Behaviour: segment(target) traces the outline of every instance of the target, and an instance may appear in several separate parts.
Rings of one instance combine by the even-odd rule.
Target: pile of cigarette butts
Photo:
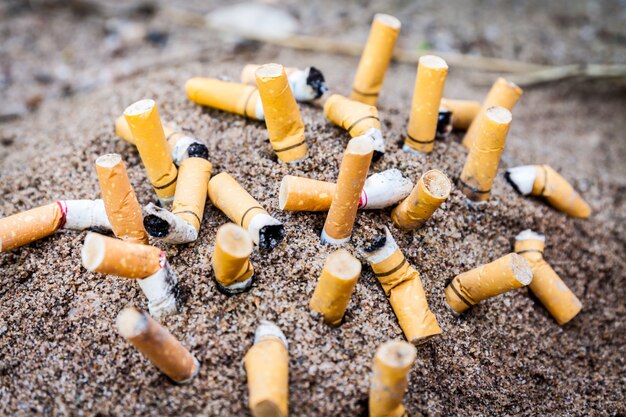
[[[227,172],[213,175],[208,146],[175,126],[161,121],[155,100],[143,99],[128,106],[115,123],[115,135],[136,146],[159,203],[141,207],[131,185],[121,154],[106,154],[94,160],[102,200],[62,200],[0,219],[0,251],[5,252],[50,235],[59,229],[88,230],[81,253],[82,264],[88,271],[135,280],[147,298],[148,313],[129,307],[120,312],[117,319],[118,332],[175,383],[190,382],[199,373],[200,362],[157,321],[182,310],[178,280],[163,250],[149,244],[149,239],[167,244],[184,244],[197,240],[207,199],[231,220],[217,229],[211,261],[217,290],[229,296],[245,293],[253,286],[254,267],[249,258],[255,246],[267,251],[277,246],[285,237],[284,225]],[[401,24],[393,15],[376,14],[348,97],[330,93],[321,72],[315,68],[286,68],[276,63],[244,66],[240,83],[213,78],[190,78],[185,85],[187,97],[195,103],[265,122],[271,146],[281,163],[293,163],[307,157],[305,130],[297,102],[318,101],[329,121],[345,130],[351,138],[347,143],[335,183],[286,175],[279,186],[279,210],[328,212],[320,239],[323,244],[337,245],[349,242],[358,211],[391,208],[391,223],[407,232],[423,226],[451,193],[452,181],[437,168],[423,174],[415,185],[396,168],[368,175],[372,163],[385,155],[385,141],[376,104]],[[426,54],[419,60],[410,115],[402,150],[420,158],[433,151],[438,139],[454,129],[467,131],[462,142],[469,152],[456,185],[473,205],[488,201],[512,120],[512,110],[522,94],[522,89],[502,78],[496,80],[483,102],[442,98],[448,67],[443,58]],[[405,412],[402,400],[416,355],[415,346],[442,333],[437,318],[429,308],[418,270],[407,261],[387,226],[358,252],[370,265],[390,303],[406,341],[387,341],[375,352],[370,379],[369,416],[402,416]],[[561,326],[574,318],[581,311],[582,304],[544,258],[545,236],[529,229],[517,234],[512,252],[454,277],[445,288],[445,300],[454,314],[461,314],[479,302],[527,285]],[[288,416],[288,339],[274,323],[261,321],[243,361],[249,386],[249,406],[254,416]],[[308,307],[331,326],[340,326],[361,272],[361,261],[343,247],[328,255]],[[572,217],[589,218],[590,207],[564,178],[546,164],[514,167],[504,174],[515,192],[544,198],[553,207]]]

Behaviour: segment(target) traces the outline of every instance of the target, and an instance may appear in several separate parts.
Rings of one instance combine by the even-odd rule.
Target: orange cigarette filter
[[[405,408],[402,403],[405,392],[408,386],[408,375],[416,359],[416,347],[404,341],[388,341],[378,348],[374,357],[369,394],[369,417],[402,417],[407,416]]]
[[[342,96],[337,94],[334,94],[328,98],[324,104],[324,111],[327,118],[334,124],[344,129],[353,137],[361,136],[371,128],[381,129],[381,126],[378,111],[375,106],[359,102]]]
[[[410,195],[393,210],[391,216],[394,223],[397,226],[405,230],[411,230],[420,227],[431,217],[434,212],[449,196],[451,189],[451,182],[444,173],[438,170],[430,170],[423,175],[413,189]]]
[[[124,112],[124,116],[129,126],[136,143],[137,148],[148,175],[150,181],[159,199],[164,207],[169,207],[175,194],[177,175],[177,169],[173,162],[161,123],[159,114],[155,101],[148,99],[143,99],[129,106]]]
[[[289,359],[286,340],[279,328],[270,322],[262,321],[255,334],[254,345],[249,349],[244,358],[244,366],[247,374],[249,393],[249,406],[253,417],[288,417],[288,365]]]
[[[249,259],[249,257],[253,249],[253,242],[246,230],[233,223],[227,223],[219,228],[216,235],[216,241],[214,251],[211,260],[216,280],[221,289],[229,293],[242,292],[237,290],[250,288],[246,285],[237,285],[244,284],[252,278],[254,271],[252,264]]]
[[[511,253],[492,262],[456,276],[445,289],[446,301],[453,311],[459,314],[481,301],[530,284],[533,278],[533,273],[527,261],[518,254]]]
[[[472,145],[461,174],[459,183],[461,190],[471,201],[485,201],[489,199],[501,156],[505,146],[506,139],[512,119],[510,111],[502,107],[492,107],[486,111],[481,123],[479,135]]]
[[[65,216],[60,202],[55,202],[0,219],[0,252],[5,252],[51,235],[63,225],[65,221]]]
[[[452,112],[452,125],[454,129],[460,130],[464,130],[468,129],[472,122],[476,118],[482,107],[480,102],[472,100],[464,100],[441,98],[441,106]]]
[[[487,110],[495,106],[503,107],[511,112],[515,105],[523,93],[522,89],[513,83],[503,78],[498,78],[490,90],[483,103],[480,111],[474,118],[465,135],[462,143],[466,148],[471,149],[473,142],[480,136],[482,119]]]
[[[257,84],[256,75],[256,71],[263,65],[253,64],[248,64],[244,66],[241,72],[240,77],[241,82],[245,84],[256,86]],[[284,67],[285,72],[287,76],[299,70],[298,68],[294,67]]]
[[[542,234],[535,233],[530,230],[525,230],[516,237],[515,246],[515,252],[525,258],[531,267],[533,274],[533,279],[529,287],[555,319],[559,325],[563,325],[572,320],[582,310],[582,303],[544,259],[543,254],[545,243],[545,238]]]
[[[369,137],[361,136],[351,140],[348,144],[341,163],[336,189],[324,226],[321,238],[322,243],[337,244],[347,242],[350,238],[357,211],[362,190],[366,179],[373,154],[373,146]]]
[[[302,159],[307,153],[307,147],[304,134],[304,125],[297,104],[290,87],[284,68],[278,64],[267,64],[260,67],[256,72],[257,83],[265,115],[265,120],[271,145],[279,158],[286,163]]]
[[[401,22],[396,18],[390,15],[384,14],[376,14],[374,17],[368,39],[362,54],[353,84],[352,92],[350,98],[363,103],[371,105],[376,105],[380,91],[382,87],[385,75],[392,57],[396,40],[401,27]]]
[[[254,86],[240,83],[225,81],[213,78],[204,78],[196,77],[188,80],[185,86],[187,95],[190,100],[200,105],[205,106],[259,120],[264,120],[263,107],[261,103],[258,89]]]
[[[117,325],[119,333],[154,364],[157,368],[177,384],[186,384],[199,373],[200,365],[197,359],[165,328],[158,323],[147,314],[130,307],[121,311],[117,318]]]
[[[97,158],[95,162],[97,175],[107,215],[110,221],[115,237],[135,243],[148,244],[148,237],[143,225],[143,220],[140,206],[127,174],[123,161],[119,154],[107,154]]]
[[[279,196],[279,206],[281,210],[306,211],[325,211],[329,209],[336,189],[336,184],[329,182],[287,175],[281,182]]]
[[[121,116],[115,119],[115,131],[116,135],[125,141],[133,145],[137,144],[136,143],[129,126],[124,116]],[[187,135],[183,132],[177,131],[173,126],[169,126],[164,124],[163,129],[170,151],[173,149],[177,141],[182,137]]]
[[[435,316],[429,308],[419,273],[407,261],[387,228],[383,246],[369,252],[367,257],[372,269],[382,286],[390,302],[399,324],[407,340],[415,345],[423,343],[432,337],[443,333]]]
[[[334,326],[338,326],[342,320],[350,299],[361,273],[361,263],[345,249],[341,249],[329,254],[310,302],[310,309],[319,312],[324,318],[326,322]]]
[[[203,216],[207,194],[207,188],[212,169],[212,164],[204,158],[193,157],[183,160],[180,166],[178,177],[178,183],[172,207],[172,213],[179,217],[194,227],[198,232]]]
[[[419,58],[411,111],[404,148],[405,151],[418,151],[424,153],[432,152],[436,135],[440,104],[448,71],[448,65],[442,58],[431,55],[426,55]]]

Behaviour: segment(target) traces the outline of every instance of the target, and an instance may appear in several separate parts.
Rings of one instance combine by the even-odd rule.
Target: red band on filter
[[[166,265],[167,261],[166,259],[166,255],[164,251],[161,251],[160,255],[159,256],[159,265],[162,270]]]
[[[358,207],[361,208],[367,206],[368,201],[368,197],[366,192],[365,189],[363,189],[360,197]]]
[[[57,201],[56,203],[58,206],[60,210],[62,215],[59,226],[59,229],[63,228],[66,223],[66,218],[68,210],[66,203],[62,201]]]

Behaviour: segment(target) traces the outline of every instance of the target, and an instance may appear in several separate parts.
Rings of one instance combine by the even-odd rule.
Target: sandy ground
[[[204,41],[211,48],[189,61],[156,68],[112,84],[62,98],[55,97],[58,81],[41,88],[45,97],[38,110],[0,125],[0,215],[5,216],[62,198],[99,198],[99,189],[92,161],[107,152],[121,152],[141,204],[155,200],[136,150],[114,137],[112,123],[129,103],[148,96],[157,100],[163,119],[177,123],[207,143],[215,173],[228,171],[286,226],[286,243],[270,252],[253,252],[257,283],[249,293],[229,298],[215,290],[210,263],[216,229],[228,219],[210,204],[206,208],[199,240],[192,244],[165,248],[187,296],[183,312],[163,322],[202,363],[201,373],[189,386],[174,386],[116,333],[113,323],[118,312],[128,304],[146,309],[146,299],[134,282],[84,271],[79,255],[85,233],[63,232],[0,256],[0,415],[248,415],[246,379],[242,361],[259,318],[277,321],[290,342],[290,413],[295,416],[365,415],[371,360],[376,349],[383,341],[403,337],[387,299],[366,263],[341,328],[329,328],[308,311],[308,303],[326,256],[334,249],[318,244],[325,214],[281,212],[278,208],[278,182],[287,174],[334,181],[348,135],[328,123],[318,105],[302,105],[310,156],[294,167],[278,163],[268,144],[264,124],[197,106],[184,98],[184,80],[197,75],[236,77],[243,63],[276,61],[289,65],[314,65],[322,69],[333,91],[347,94],[358,59],[283,50],[271,46],[242,48],[207,37]],[[426,225],[415,233],[391,230],[410,263],[420,271],[429,302],[445,333],[420,348],[405,400],[410,415],[625,415],[626,391],[624,387],[626,225],[626,143],[624,139],[626,100],[624,91],[605,84],[562,83],[526,91],[514,113],[514,120],[491,201],[479,209],[468,205],[458,189]],[[512,251],[512,237],[527,227],[547,234],[546,258],[580,299],[585,308],[575,320],[561,329],[528,290],[523,289],[483,302],[458,319],[446,307],[443,288],[453,276]],[[394,64],[390,69],[379,105],[388,151],[383,160],[371,166],[373,172],[395,167],[414,180],[430,168],[442,169],[456,182],[466,155],[458,133],[436,144],[433,154],[420,158],[403,153],[398,146],[406,125],[415,73],[415,66]],[[540,201],[516,195],[501,175],[507,167],[530,163],[548,163],[568,178],[591,204],[595,214],[587,221],[570,219]],[[55,39],[60,24],[67,21],[70,34],[85,33],[85,47],[95,45],[99,31],[63,11],[52,13],[48,27],[36,25],[43,17],[21,14],[4,26],[4,35],[39,26],[43,32],[42,39]],[[381,225],[391,225],[388,210],[359,214],[352,242],[344,247],[357,255],[369,233]],[[487,90],[467,84],[467,72],[452,68],[445,90],[448,97],[481,99]],[[138,47],[148,58],[184,47],[207,36],[201,31],[173,32],[165,49]],[[13,72],[15,81],[46,67],[43,55],[33,52],[38,59]],[[20,88],[34,87],[33,80],[26,84],[14,81],[3,90],[4,98],[18,97]],[[92,47],[87,69],[94,69],[99,52]],[[560,32],[569,43],[572,39],[564,28]]]

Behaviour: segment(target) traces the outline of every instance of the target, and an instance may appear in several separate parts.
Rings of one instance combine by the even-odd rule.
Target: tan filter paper
[[[545,243],[545,236],[527,230],[517,235],[515,243],[515,252],[525,258],[531,267],[533,274],[533,280],[528,286],[560,325],[564,325],[575,317],[582,310],[582,303],[544,259],[543,254]]]
[[[250,118],[258,120],[264,120],[264,113],[258,90],[256,87],[247,84],[225,81],[213,78],[202,78],[196,77],[188,80],[185,86],[187,95],[190,100],[200,105],[209,107]]]
[[[445,293],[448,305],[457,313],[462,313],[474,305],[481,301],[530,284],[533,278],[533,273],[527,261],[518,254],[511,253],[492,262],[456,276],[446,288]]]
[[[254,345],[249,349],[244,358],[244,365],[248,381],[249,397],[249,406],[253,417],[288,417],[288,365],[289,359],[286,340],[279,328],[270,322],[261,322],[255,334]]]
[[[412,104],[404,150],[428,153],[432,152],[436,135],[439,112],[439,108],[448,71],[448,65],[442,58],[431,55],[424,55],[419,60]]]
[[[482,118],[487,110],[495,106],[502,107],[512,112],[515,105],[523,93],[522,89],[513,83],[502,78],[498,78],[490,90],[483,103],[480,111],[474,118],[465,135],[462,143],[466,148],[471,149],[473,142],[479,137],[481,129]]]
[[[123,112],[134,138],[142,161],[146,169],[149,180],[163,206],[169,208],[175,194],[177,175],[177,169],[173,162],[165,136],[156,104],[153,100],[145,99],[132,104]]]
[[[350,299],[361,273],[361,265],[359,261],[346,250],[340,249],[330,254],[327,258],[310,303],[310,309],[319,312],[327,323],[336,326],[340,324],[342,320]]]
[[[295,99],[288,82],[287,76],[282,66],[278,64],[267,64],[260,67],[256,73],[257,83],[265,115],[265,120],[270,142],[279,159],[285,162],[291,162],[303,158],[307,152],[307,147],[304,134],[304,125]]]
[[[351,140],[346,149],[341,164],[335,193],[324,226],[321,238],[322,243],[337,244],[350,240],[362,190],[366,179],[373,154],[373,148],[371,140],[365,135]]]
[[[246,64],[242,70],[240,76],[240,81],[245,84],[256,86],[257,84],[256,75],[256,71],[263,65],[255,64]],[[295,72],[300,71],[300,69],[293,67],[284,67],[285,72],[287,76],[291,75]]]
[[[386,233],[383,245],[366,254],[374,273],[377,277],[390,301],[391,305],[406,338],[410,342],[414,344],[420,344],[442,332],[435,316],[429,308],[419,273],[408,262],[400,250],[388,229],[384,229]]]
[[[344,129],[353,137],[361,136],[371,128],[381,129],[381,126],[378,111],[375,106],[362,103],[358,101],[352,100],[337,94],[334,94],[328,98],[324,104],[324,111],[327,118],[334,124]]]
[[[416,359],[416,348],[407,342],[401,341],[389,341],[378,348],[374,357],[369,394],[369,417],[402,417],[407,416],[405,408],[402,403],[405,392],[408,386],[408,375]]]
[[[379,94],[382,87],[385,75],[393,54],[393,51],[397,37],[401,27],[401,22],[396,18],[390,15],[384,14],[376,14],[374,17],[368,39],[362,54],[353,84],[352,92],[350,98],[366,104],[376,105]]]
[[[454,129],[460,130],[464,130],[468,129],[472,122],[480,112],[481,108],[481,103],[473,100],[464,100],[441,98],[441,106],[448,110],[452,113],[452,125]]]
[[[212,165],[207,159],[194,157],[183,161],[179,170],[177,187],[172,208],[172,213],[184,220],[198,230],[202,221],[206,201],[208,184],[212,169]]]
[[[220,227],[217,232],[214,251],[211,260],[216,280],[221,290],[226,292],[232,294],[244,291],[250,287],[251,281],[254,271],[252,264],[249,259],[249,257],[253,249],[253,242],[246,230],[236,224],[228,223]]]
[[[65,224],[65,214],[60,203],[56,202],[39,207],[0,219],[0,252],[5,252],[22,246],[53,234],[57,230]]]
[[[117,318],[117,325],[119,333],[156,366],[162,372],[177,384],[185,384],[198,374],[200,365],[197,359],[165,328],[158,323],[147,314],[130,307],[121,311]]]
[[[420,227],[431,217],[434,212],[449,196],[451,189],[451,182],[444,173],[438,170],[430,170],[423,175],[413,189],[410,195],[393,210],[391,216],[395,225],[406,230],[411,230]]]
[[[483,118],[478,138],[473,143],[462,171],[459,183],[461,191],[470,199],[474,201],[485,201],[489,199],[499,164],[501,155],[504,149],[507,135],[512,119],[510,111],[501,107],[493,107],[488,109]]]

